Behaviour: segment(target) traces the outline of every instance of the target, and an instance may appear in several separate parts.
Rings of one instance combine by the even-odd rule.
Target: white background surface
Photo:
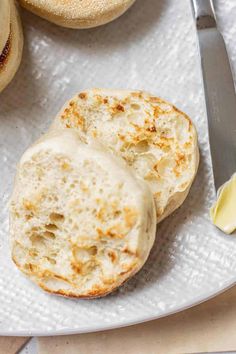
[[[196,37],[189,0],[138,0],[132,9],[115,22],[97,29],[82,31],[69,30],[57,27],[24,11],[22,16],[25,30],[25,44],[23,61],[15,79],[11,84],[0,96],[0,162],[2,166],[0,170],[0,179],[3,186],[0,192],[1,207],[0,222],[0,334],[44,334],[81,332],[119,326],[161,316],[184,308],[217,292],[235,281],[236,257],[236,238],[222,235],[209,223],[208,210],[214,197],[203,92],[196,46]],[[103,299],[89,301],[83,300],[77,301],[51,296],[41,291],[20,273],[11,262],[8,243],[8,216],[7,205],[12,187],[16,164],[23,151],[45,130],[65,100],[81,89],[93,87],[103,87],[144,89],[171,101],[191,116],[198,129],[201,154],[201,162],[198,175],[188,198],[182,207],[158,227],[157,240],[148,262],[140,273],[115,293]],[[235,0],[216,1],[220,26],[223,30],[235,74],[236,70],[236,8]]]

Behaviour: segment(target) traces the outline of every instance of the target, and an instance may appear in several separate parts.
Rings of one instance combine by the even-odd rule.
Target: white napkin
[[[39,354],[122,354],[164,354],[193,353],[223,351],[236,351],[236,337],[235,333],[236,323],[236,287],[213,299],[193,308],[165,318],[154,321],[120,329],[103,332],[70,336],[50,337],[46,337],[38,338],[38,342]]]

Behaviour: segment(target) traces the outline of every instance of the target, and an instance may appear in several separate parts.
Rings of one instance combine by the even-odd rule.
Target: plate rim
[[[53,330],[45,331],[35,331],[21,330],[9,332],[10,331],[0,331],[0,336],[23,336],[32,337],[36,336],[39,337],[46,336],[44,337],[53,336],[71,335],[78,334],[83,334],[117,329],[139,324],[151,321],[170,316],[191,308],[207,301],[215,297],[236,286],[236,277],[234,277],[229,281],[227,281],[220,286],[216,291],[216,289],[209,292],[196,297],[183,306],[175,306],[173,309],[157,315],[140,316],[134,319],[125,320],[117,321],[112,324],[88,326],[81,327],[81,328]]]
[[[65,327],[65,326],[60,329],[56,330],[52,329],[48,330],[34,330],[30,331],[29,329],[19,330],[0,330],[0,336],[29,336],[27,337],[36,336],[40,337],[43,336],[47,337],[50,336],[56,336],[65,335],[82,334],[117,329],[139,324],[158,319],[170,316],[191,308],[207,301],[221,294],[227,290],[236,286],[236,275],[232,275],[229,277],[226,276],[224,280],[220,284],[216,285],[213,289],[209,290],[206,289],[197,294],[193,296],[182,305],[176,305],[172,308],[162,312],[157,313],[154,308],[152,315],[143,313],[138,316],[134,314],[127,319],[117,320],[110,323],[105,323],[99,324],[98,322],[93,325],[85,325],[74,327],[75,328]],[[207,141],[208,144],[208,138]]]

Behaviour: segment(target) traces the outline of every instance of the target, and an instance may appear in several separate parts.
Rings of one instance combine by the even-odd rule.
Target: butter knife
[[[213,2],[210,0],[191,0],[195,19],[199,44],[199,50],[200,54],[207,110],[209,137],[215,186],[216,192],[223,183],[225,183],[236,171],[236,98],[233,78],[225,44],[222,36],[217,27]]]

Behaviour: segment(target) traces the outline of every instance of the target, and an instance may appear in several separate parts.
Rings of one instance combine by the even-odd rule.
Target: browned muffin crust
[[[0,56],[0,73],[3,70],[6,65],[10,54],[11,46],[11,32],[9,36],[9,37],[3,50]]]

